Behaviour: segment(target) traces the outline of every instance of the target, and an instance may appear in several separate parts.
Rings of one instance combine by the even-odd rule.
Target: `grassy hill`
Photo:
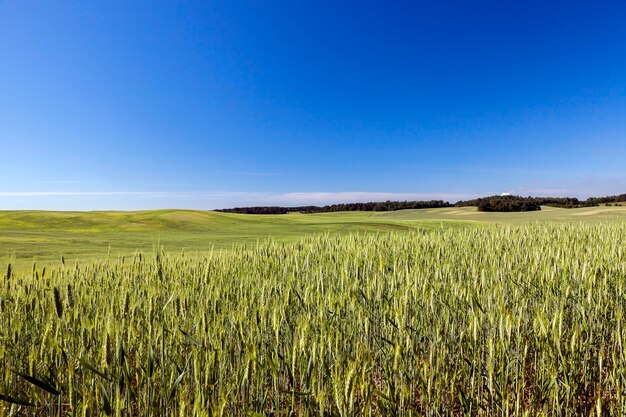
[[[60,260],[62,255],[69,260],[101,257],[108,254],[115,256],[140,250],[149,251],[161,247],[168,251],[181,251],[195,252],[216,248],[229,249],[238,244],[253,244],[270,238],[281,241],[294,240],[306,235],[325,233],[335,234],[374,233],[393,231],[431,230],[444,228],[479,227],[491,224],[505,225],[538,222],[601,222],[626,220],[626,205],[575,209],[562,209],[545,207],[539,212],[517,213],[491,213],[479,212],[473,207],[411,210],[388,212],[345,212],[310,214],[266,215],[245,215],[185,210],[167,210],[124,212],[58,212],[36,211],[0,211],[0,262],[27,263],[34,261]]]
[[[369,233],[394,230],[430,229],[441,226],[439,222],[432,221],[408,222],[401,220],[379,218],[371,213],[353,212],[307,215],[298,214],[282,215],[242,215],[200,211],[178,210],[160,210],[132,212],[57,212],[35,211],[0,211],[0,261],[29,262],[33,260],[60,260],[62,255],[67,259],[100,257],[108,254],[117,255],[137,250],[148,251],[161,247],[169,251],[200,251],[216,248],[228,249],[239,244],[251,244],[271,238],[278,240],[294,240],[306,235],[323,233],[342,234],[361,232]],[[451,221],[446,223],[447,228],[463,226],[464,222]]]

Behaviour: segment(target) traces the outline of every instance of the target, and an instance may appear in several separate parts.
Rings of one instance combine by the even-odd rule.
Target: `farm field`
[[[626,314],[626,222],[570,224],[534,223],[511,227],[436,228],[427,233],[396,230],[383,234],[313,235],[291,242],[274,242],[195,255],[158,252],[72,264],[14,272],[9,269],[0,288],[3,327],[0,336],[0,415],[233,416],[376,416],[501,415],[534,416],[624,415],[626,411],[626,359],[624,318]],[[344,214],[345,221],[362,215]],[[304,221],[299,215],[288,221]]]
[[[62,255],[68,260],[80,260],[132,254],[136,251],[152,252],[159,248],[172,252],[202,252],[213,248],[229,250],[238,245],[255,245],[271,239],[279,241],[294,241],[304,236],[323,233],[338,234],[373,233],[393,231],[428,230],[444,227],[455,227],[472,226],[471,222],[456,220],[445,221],[431,220],[409,221],[380,218],[372,213],[358,212],[347,212],[323,214],[255,215],[230,214],[204,211],[176,210],[157,210],[138,212],[70,212],[8,211],[0,212],[0,260],[17,264],[52,261],[59,262]]]
[[[413,210],[404,210],[377,214],[377,216],[386,220],[415,221],[427,221],[437,219],[444,221],[454,221],[477,222],[504,225],[515,225],[539,222],[540,223],[591,223],[621,221],[626,221],[626,206],[603,206],[568,209],[543,206],[541,211],[504,213],[500,212],[482,212],[473,207],[468,207]]]
[[[135,212],[56,212],[34,211],[0,211],[0,262],[31,266],[32,262],[43,264],[50,261],[59,262],[62,256],[71,261],[132,254],[136,251],[151,252],[160,247],[169,252],[202,252],[212,248],[229,249],[242,244],[252,245],[272,239],[278,241],[294,241],[304,236],[327,233],[337,235],[360,233],[403,232],[416,230],[427,231],[451,228],[483,227],[489,225],[515,225],[538,222],[590,223],[620,221],[626,221],[626,206],[565,209],[545,207],[540,212],[518,213],[485,213],[469,207],[436,209],[406,210],[391,212],[345,212],[314,214],[265,215],[239,215],[204,211],[166,210]]]

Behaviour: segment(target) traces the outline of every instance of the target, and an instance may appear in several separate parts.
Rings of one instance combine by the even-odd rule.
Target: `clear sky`
[[[492,1],[246,1],[34,1],[0,0],[0,209],[136,209],[169,207],[205,209],[254,204],[320,204],[343,201],[444,198],[452,201],[470,196],[508,192],[521,194],[586,196],[626,193],[626,1]]]

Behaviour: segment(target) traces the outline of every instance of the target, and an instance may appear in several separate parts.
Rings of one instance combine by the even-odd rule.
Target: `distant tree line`
[[[458,207],[475,206],[482,211],[527,211],[540,210],[540,206],[547,206],[563,208],[574,208],[596,206],[598,202],[588,200],[584,201],[571,197],[541,197],[501,196],[495,195],[471,200],[459,201],[454,205]]]
[[[507,196],[490,196],[476,199],[456,202],[455,206],[460,207],[474,206],[478,208],[479,211],[494,212],[515,212],[536,211],[541,210],[541,205],[535,201],[532,197],[525,198],[525,197],[505,195]]]
[[[591,202],[596,204],[602,204],[617,203],[626,202],[626,194],[619,194],[621,195],[617,195],[602,197],[592,197],[588,199],[587,198],[587,202]]]
[[[465,207],[472,206],[477,207],[479,211],[502,212],[510,212],[533,211],[541,210],[541,206],[547,206],[563,208],[575,208],[596,206],[600,204],[605,204],[626,202],[626,194],[601,197],[593,197],[583,200],[571,197],[526,197],[511,195],[497,195],[468,200],[460,201],[453,205],[443,200],[417,201],[394,201],[338,204],[319,206],[305,206],[291,207],[269,206],[239,207],[215,210],[219,212],[247,214],[284,214],[296,212],[301,213],[318,213],[348,211],[393,211],[407,209],[439,208],[456,206],[457,207]]]
[[[348,211],[393,211],[407,209],[439,208],[446,207],[451,207],[450,203],[440,200],[433,200],[429,201],[393,201],[377,202],[337,204],[321,206],[309,206],[287,207],[271,206],[239,207],[215,210],[221,212],[247,214],[285,214],[293,212],[306,213],[318,213]]]
[[[286,214],[292,212],[310,212],[315,206],[290,207],[270,206],[254,206],[252,207],[238,207],[226,209],[219,209],[214,211],[221,212],[229,213],[250,214]]]

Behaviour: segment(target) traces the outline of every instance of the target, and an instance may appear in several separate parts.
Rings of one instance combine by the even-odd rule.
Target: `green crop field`
[[[428,219],[416,222],[384,218],[372,213],[358,212],[349,212],[322,214],[252,215],[229,214],[204,211],[172,210],[138,212],[66,212],[10,211],[0,212],[0,260],[20,265],[52,261],[59,262],[63,255],[67,260],[82,259],[94,259],[103,257],[133,254],[137,250],[148,252],[161,248],[169,252],[199,252],[213,249],[230,249],[239,244],[255,245],[268,240],[293,241],[307,235],[325,233],[338,234],[387,232],[391,231],[430,230],[443,227],[460,227],[472,224],[461,220],[444,221]]]
[[[626,207],[611,206],[569,210],[548,208],[532,213],[482,213],[470,208],[429,209],[374,213],[357,212],[265,216],[174,210],[138,212],[0,212],[0,244],[6,272],[0,275],[0,415],[49,416],[413,416],[470,415],[533,416],[626,415],[626,239]]]
[[[626,224],[622,222],[580,224],[532,224],[508,227],[439,228],[428,232],[394,230],[390,233],[312,236],[292,242],[273,242],[198,255],[151,253],[43,268],[38,266],[26,272],[8,270],[0,286],[2,317],[0,340],[0,415],[123,416],[402,416],[472,415],[533,416],[625,415],[626,411],[626,297]],[[190,221],[196,221],[198,213],[188,213]],[[345,214],[345,222],[361,215]],[[73,224],[63,217],[58,225]],[[231,217],[215,216],[226,223]]]

